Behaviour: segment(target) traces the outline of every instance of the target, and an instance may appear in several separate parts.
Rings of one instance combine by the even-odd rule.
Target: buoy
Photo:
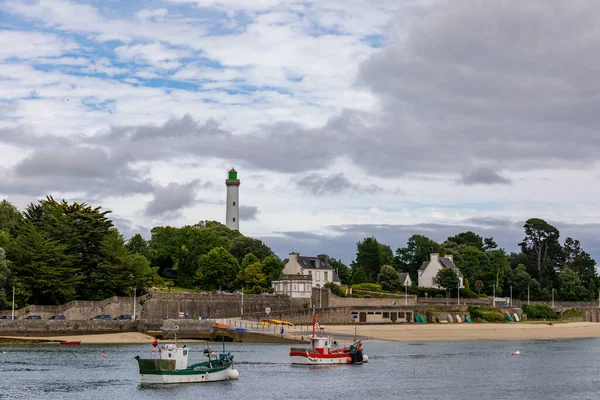
[[[102,353],[102,358],[106,358],[106,354]]]
[[[151,351],[153,353],[155,353],[156,351],[153,347]]]
[[[516,355],[520,355],[520,351],[517,350],[515,353]]]
[[[351,357],[347,357],[346,359],[347,363],[351,363],[352,361]]]
[[[366,363],[368,362],[368,356],[364,354],[363,357],[363,361],[361,362]]]
[[[228,379],[233,380],[237,380],[239,377],[239,372],[235,369],[230,369],[228,373]]]
[[[511,355],[515,355],[515,352],[511,352]]]

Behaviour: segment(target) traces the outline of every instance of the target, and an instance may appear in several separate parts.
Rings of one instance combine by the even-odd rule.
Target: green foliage
[[[473,321],[486,322],[507,322],[506,314],[496,307],[478,306],[469,305],[468,310]]]
[[[357,250],[355,264],[363,270],[366,275],[369,282],[375,282],[380,271],[382,265],[393,263],[393,254],[390,247],[379,243],[375,237],[364,238],[361,242],[357,242]]]
[[[478,295],[474,292],[471,290],[467,288],[461,288],[460,291],[460,297],[463,298],[478,298]]]
[[[202,285],[204,289],[215,290],[213,289],[226,290],[232,290],[236,289],[235,285],[237,277],[240,271],[240,267],[236,258],[232,255],[223,247],[218,247],[211,250],[208,254],[201,256],[198,262],[199,268],[202,273],[203,277]]]
[[[528,319],[540,319],[549,320],[547,319],[553,320],[557,319],[557,314],[552,308],[545,304],[538,304],[534,305],[523,305],[522,307],[523,311],[527,316]]]
[[[527,257],[527,271],[535,277],[541,280],[551,278],[552,269],[552,265],[561,263],[562,249],[558,240],[560,235],[558,229],[539,218],[532,218],[527,220],[524,226],[526,236],[520,244],[522,253]]]
[[[260,260],[253,253],[249,253],[244,256],[242,260],[241,265],[242,270],[243,270],[247,267],[252,264],[259,263],[260,265]]]
[[[78,289],[83,281],[83,277],[79,275],[75,256],[68,254],[67,246],[47,237],[46,233],[40,230],[31,222],[27,222],[20,230],[19,234],[10,250],[9,257],[13,261],[11,269],[15,277],[13,284],[18,284],[19,288],[33,304],[62,304],[74,299]]]
[[[563,310],[562,317],[565,318],[580,318],[584,316],[583,312],[578,311],[574,309],[569,309],[564,311]]]
[[[352,269],[352,276],[351,281],[353,285],[357,284],[368,283],[368,278],[363,268],[358,266],[354,265]]]
[[[18,227],[22,224],[23,220],[23,216],[21,212],[14,206],[6,200],[2,200],[0,203],[0,231],[4,231],[14,237],[17,235]],[[2,246],[1,242],[0,246]]]
[[[352,289],[360,290],[373,291],[382,291],[382,286],[377,284],[369,283],[363,283],[359,284],[354,284],[352,285]]]
[[[171,288],[175,286],[175,283],[172,281],[165,281],[164,284],[168,289],[169,294],[171,292]]]
[[[388,291],[393,292],[398,291],[402,285],[399,273],[390,265],[383,265],[380,270],[377,280],[377,282],[381,287],[384,291]]]
[[[128,251],[132,253],[136,253],[142,255],[148,259],[152,259],[148,241],[143,238],[141,234],[138,233],[132,237],[127,242],[125,246]]]
[[[452,289],[457,287],[459,283],[459,279],[457,275],[453,269],[448,267],[444,267],[438,271],[436,277],[436,281],[440,287],[444,288],[448,291]]]
[[[242,236],[238,231],[238,235],[232,238],[229,245],[228,250],[239,262],[243,264],[242,259],[243,261],[244,256],[250,253],[254,254],[259,260],[263,260],[267,257],[271,256],[275,256],[272,250],[261,241],[253,238]]]
[[[239,284],[244,288],[245,292],[258,294],[262,293],[270,287],[269,281],[267,280],[267,276],[263,273],[262,268],[260,262],[256,262],[245,267],[239,275],[238,280]]]
[[[269,255],[264,258],[261,263],[262,269],[266,275],[269,282],[273,281],[278,280],[282,273],[284,266],[282,260],[278,257],[274,255]]]
[[[329,289],[332,293],[339,297],[345,297],[345,293],[342,290],[340,286],[340,285],[337,284],[332,282],[328,282],[324,284],[324,287]]]
[[[571,301],[576,301],[579,299],[590,297],[589,296],[588,292],[579,278],[575,272],[569,268],[565,268],[564,270],[559,273],[559,278],[561,286],[558,292],[559,296],[562,300]]]
[[[448,237],[447,241],[456,243],[458,245],[463,245],[472,246],[479,250],[483,250],[483,241],[482,237],[478,235],[471,231],[466,231],[468,232],[463,232],[451,237]]]
[[[443,249],[441,245],[423,235],[412,235],[407,242],[407,246],[403,248],[398,248],[395,253],[395,265],[397,270],[408,272],[413,282],[418,282],[418,270],[423,262],[429,259],[431,253],[443,253]]]
[[[474,288],[476,293],[479,295],[484,286],[482,281],[480,280],[476,280],[474,284]]]
[[[347,266],[340,261],[333,258],[329,258],[328,261],[331,266],[336,272],[342,284],[349,285],[352,281],[352,270]]]
[[[465,289],[470,289],[469,285],[469,281],[468,278],[464,278],[463,281],[463,285]]]
[[[5,307],[8,305],[6,289],[5,290],[8,279],[9,273],[8,264],[6,259],[5,250],[0,246],[0,307]]]

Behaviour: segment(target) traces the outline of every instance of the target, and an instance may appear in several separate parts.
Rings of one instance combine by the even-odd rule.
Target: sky
[[[542,218],[559,228],[562,239],[573,236],[596,258],[600,257],[599,159],[600,151],[600,32],[600,3],[594,0],[566,1],[552,0],[252,0],[0,0],[0,195],[21,209],[47,195],[111,209],[113,221],[126,238],[138,232],[149,238],[151,227],[191,225],[203,220],[225,221],[226,172],[234,166],[240,179],[240,229],[243,234],[263,240],[282,258],[293,251],[306,255],[327,254],[348,263],[354,259],[358,240],[372,236],[396,250],[415,232],[439,241],[468,229],[497,241],[502,248],[516,252],[527,218]]]

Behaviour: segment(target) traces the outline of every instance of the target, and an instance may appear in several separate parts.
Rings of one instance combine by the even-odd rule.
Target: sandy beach
[[[404,342],[413,341],[446,341],[469,340],[513,340],[536,339],[554,339],[600,337],[600,323],[584,322],[575,322],[571,323],[555,323],[551,326],[546,324],[526,323],[504,324],[429,324],[423,325],[419,324],[409,325],[357,325],[357,336],[361,338]],[[354,325],[328,325],[325,330],[332,335],[339,334],[350,336],[354,335]]]
[[[357,325],[357,336],[365,340],[381,340],[406,342],[415,341],[446,341],[469,340],[514,340],[537,339],[554,339],[600,337],[600,323],[582,322],[575,322],[571,323],[555,323],[552,327],[546,324],[528,323],[502,324],[441,324],[381,325]],[[2,336],[2,338],[24,340],[57,341],[79,341],[83,344],[116,344],[139,343],[151,343],[154,337],[136,332],[122,333],[69,336],[40,337]],[[354,325],[327,325],[326,330],[331,336],[346,337],[352,337],[354,333]],[[292,338],[307,333],[290,331],[286,336]],[[194,340],[183,340],[187,342],[194,342]]]

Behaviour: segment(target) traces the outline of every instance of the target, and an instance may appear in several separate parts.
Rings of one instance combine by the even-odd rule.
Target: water
[[[365,352],[370,358],[369,363],[361,366],[341,366],[307,367],[288,365],[288,345],[228,344],[226,348],[234,353],[240,380],[206,384],[161,386],[148,388],[140,386],[135,355],[150,356],[151,345],[91,345],[71,346],[49,345],[0,346],[0,399],[188,399],[199,398],[264,399],[375,399],[379,400],[405,398],[414,399],[530,399],[596,399],[600,397],[600,378],[597,370],[600,353],[600,338],[544,341],[493,341],[401,343],[371,341],[365,344]],[[190,344],[193,362],[201,359],[202,344]],[[510,355],[518,349],[522,355]],[[214,350],[219,345],[211,344]]]

